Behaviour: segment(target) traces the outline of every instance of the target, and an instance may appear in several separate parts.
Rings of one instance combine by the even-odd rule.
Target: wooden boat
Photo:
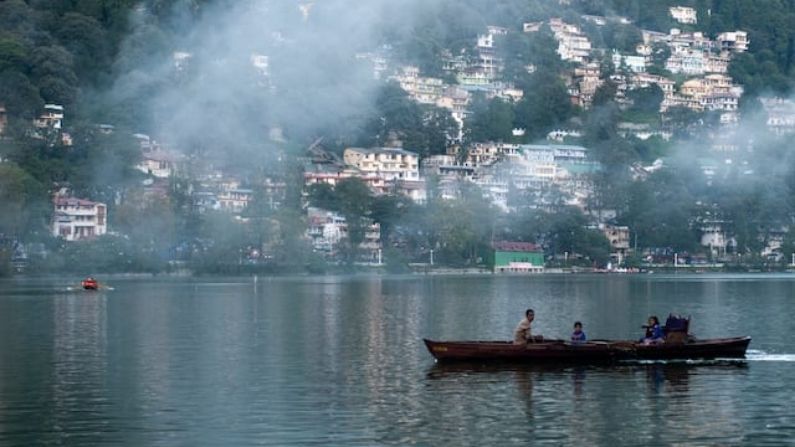
[[[575,344],[559,340],[545,340],[541,342],[524,345],[516,345],[509,341],[436,341],[424,339],[426,346],[431,354],[439,361],[492,361],[515,362],[554,362],[591,363],[639,360],[702,359],[727,358],[743,358],[752,337],[720,338],[719,339],[691,340],[681,343],[664,343],[647,345],[633,341],[621,341],[599,340]]]

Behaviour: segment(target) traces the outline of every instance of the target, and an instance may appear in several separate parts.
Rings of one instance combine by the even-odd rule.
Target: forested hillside
[[[455,151],[463,162],[470,147],[483,142],[526,144],[541,141],[556,129],[571,132],[570,143],[582,144],[603,168],[594,174],[588,208],[615,210],[614,223],[629,226],[642,246],[698,251],[698,222],[707,212],[728,222],[740,249],[758,252],[767,232],[790,225],[794,210],[795,173],[785,137],[763,129],[766,118],[758,97],[789,97],[795,84],[795,1],[781,0],[613,0],[519,1],[443,0],[402,2],[262,4],[262,17],[274,17],[269,23],[250,23],[236,14],[246,9],[233,1],[7,0],[0,3],[0,100],[5,120],[0,139],[0,205],[11,212],[0,213],[0,235],[8,239],[50,244],[51,196],[60,189],[106,203],[124,218],[110,226],[129,237],[141,224],[129,204],[148,177],[134,168],[142,156],[137,133],[168,142],[196,166],[197,161],[235,172],[246,181],[271,177],[289,184],[293,219],[302,214],[300,168],[307,148],[314,143],[339,156],[346,146],[384,146],[396,141],[425,158]],[[748,50],[731,53],[726,75],[742,90],[739,114],[744,136],[753,141],[731,160],[702,157],[703,141],[724,132],[720,114],[678,105],[660,107],[667,97],[657,84],[627,90],[628,68],[613,61],[636,51],[645,31],[667,33],[673,28],[715,39],[720,33],[742,31],[748,34]],[[461,84],[449,65],[474,63],[478,41],[488,27],[499,27],[492,56],[502,62],[498,81],[521,93],[514,100],[472,92],[461,129],[447,108],[417,101],[387,75],[374,80],[368,61],[384,58],[392,75],[409,66],[447,86]],[[471,231],[450,264],[474,264],[495,233],[544,244],[590,225],[582,212],[527,211],[520,199],[503,222]],[[579,28],[593,47],[593,63],[599,66],[599,86],[586,103],[571,100],[577,65],[561,58],[550,19]],[[186,204],[195,185],[187,178],[171,178],[168,201],[154,207],[170,229],[158,244],[176,247],[196,219]],[[670,47],[649,44],[649,74],[668,78],[676,91],[694,77],[669,71]],[[678,23],[668,11],[673,5],[695,8],[698,23]],[[46,104],[63,108],[57,129],[38,124]],[[364,214],[389,216],[381,224],[400,228],[399,212],[369,209]],[[638,169],[664,159],[666,168],[639,180]],[[638,138],[626,133],[633,126],[673,138]],[[723,174],[704,178],[698,167],[716,164]],[[579,236],[581,246],[598,247],[587,232]],[[549,250],[574,249],[569,241]],[[286,216],[273,234],[286,231]],[[419,223],[425,215],[406,213]]]

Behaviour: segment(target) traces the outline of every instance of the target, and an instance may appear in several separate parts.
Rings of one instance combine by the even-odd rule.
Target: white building
[[[2,134],[4,130],[7,125],[7,112],[4,104],[0,103],[0,135]]]
[[[789,99],[777,98],[759,98],[767,115],[767,119],[766,123],[767,127],[777,135],[795,133],[795,102]]]
[[[635,73],[642,73],[646,72],[646,68],[649,63],[649,57],[638,55],[622,55],[615,50],[612,54],[612,61],[614,66],[618,68],[626,66],[626,68]]]
[[[60,237],[67,241],[89,240],[107,233],[107,206],[103,203],[57,195],[54,200],[54,211],[51,231],[54,237]]]
[[[735,31],[733,32],[725,32],[718,35],[717,40],[723,50],[728,50],[736,52],[742,52],[747,51],[750,42],[748,38],[747,32],[741,31]]]
[[[685,24],[697,24],[697,12],[694,8],[679,6],[669,7],[670,14],[673,19],[680,23]]]
[[[598,227],[609,241],[612,249],[621,256],[625,256],[630,249],[630,227],[605,224],[600,224]]]
[[[332,256],[338,253],[339,244],[348,238],[348,224],[344,217],[334,212],[317,208],[311,207],[307,209],[308,224],[306,235],[311,241],[313,249],[318,252],[324,253]],[[362,252],[362,261],[381,263],[381,243],[380,224],[371,221],[366,227],[363,241],[359,244],[359,248]]]
[[[158,178],[167,178],[171,176],[176,172],[179,156],[171,152],[160,150],[155,150],[150,152],[144,152],[140,162],[136,165],[136,169],[142,172]]]
[[[174,67],[177,71],[182,71],[187,68],[192,58],[192,53],[181,51],[176,51],[172,53],[172,59]]]
[[[354,167],[360,170],[364,173],[374,174],[382,179],[386,181],[401,180],[419,180],[419,158],[416,153],[404,150],[400,148],[346,148],[343,154],[343,158],[346,165]]]
[[[253,67],[258,71],[260,75],[266,78],[269,76],[269,60],[268,56],[254,53],[250,57],[250,61]]]
[[[728,237],[724,229],[725,222],[713,219],[707,219],[701,222],[700,231],[701,229],[701,246],[708,248],[713,256],[717,256],[721,254],[725,254],[728,248],[737,244],[733,239]]]
[[[441,79],[429,77],[423,77],[419,75],[419,70],[417,67],[407,66],[402,68],[401,74],[389,78],[399,83],[402,89],[408,93],[411,98],[420,103],[425,104],[434,104],[439,101],[443,94],[445,89],[445,84]]]
[[[557,51],[562,60],[570,60],[582,64],[587,63],[590,57],[592,47],[590,42],[586,36],[577,26],[565,23],[560,18],[554,18],[549,20],[549,25],[555,36],[559,44]]]
[[[52,129],[60,131],[62,128],[64,116],[64,108],[62,105],[54,104],[45,104],[43,113],[34,122],[35,127],[42,129]]]
[[[220,209],[228,212],[237,214],[246,209],[253,200],[254,193],[252,189],[234,188],[217,193],[217,202]]]

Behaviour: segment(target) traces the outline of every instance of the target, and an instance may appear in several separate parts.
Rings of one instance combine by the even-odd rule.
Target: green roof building
[[[538,273],[544,271],[544,254],[540,247],[534,244],[525,242],[515,242],[501,241],[493,244],[494,252],[494,273]]]

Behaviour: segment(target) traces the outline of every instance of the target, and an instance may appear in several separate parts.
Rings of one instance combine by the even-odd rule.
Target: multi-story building
[[[7,126],[8,121],[7,120],[7,112],[4,104],[0,103],[0,135],[2,135],[6,126]]]
[[[777,135],[795,133],[795,102],[789,99],[777,98],[759,98],[767,115],[767,119],[766,123],[767,127]]]
[[[156,151],[143,152],[140,162],[136,165],[136,169],[142,172],[158,178],[166,178],[170,177],[177,172],[178,163],[180,156],[171,152],[163,150],[154,150]]]
[[[374,174],[386,181],[401,180],[419,180],[419,158],[417,154],[400,148],[346,148],[343,154],[343,158],[346,165],[354,167],[360,170],[364,173],[369,173]]]
[[[719,219],[705,219],[700,222],[701,240],[700,239],[701,246],[708,248],[713,256],[717,256],[726,253],[729,247],[734,247],[736,243],[733,238],[729,237],[724,229],[726,222]]]
[[[217,194],[217,202],[221,210],[237,214],[246,209],[252,201],[254,196],[253,189],[236,188],[222,191]]]
[[[467,150],[467,155],[464,163],[466,166],[479,167],[492,165],[498,160],[505,157],[516,156],[520,153],[518,151],[519,145],[506,143],[486,142],[479,142],[471,145]]]
[[[600,78],[601,74],[599,64],[597,63],[590,63],[575,68],[573,74],[573,78],[571,79],[570,92],[573,102],[577,105],[586,108],[591,105],[595,91],[605,82]]]
[[[717,40],[720,45],[721,49],[737,52],[746,52],[750,43],[747,32],[741,31],[735,31],[733,32],[727,32],[721,33],[717,36]]]
[[[67,241],[89,240],[107,233],[107,206],[103,203],[59,195],[54,198],[54,212],[51,230],[54,237],[60,237]]]
[[[261,76],[265,78],[269,77],[269,57],[265,55],[253,53],[250,57],[250,62],[252,66],[256,69]]]
[[[456,135],[449,135],[455,141],[460,142],[463,137],[463,130],[464,122],[468,116],[468,107],[470,99],[470,94],[466,89],[456,86],[450,86],[445,89],[443,94],[436,103],[436,106],[449,110],[452,117],[458,125],[458,131]]]
[[[680,73],[688,75],[704,75],[707,64],[703,50],[687,48],[677,47],[666,62],[666,69],[674,73]]]
[[[43,113],[34,122],[35,127],[42,129],[53,129],[59,131],[61,130],[63,124],[64,114],[64,108],[62,105],[54,104],[45,104]]]
[[[388,192],[390,183],[386,182],[383,178],[372,172],[366,173],[354,167],[343,167],[335,165],[321,164],[313,164],[304,168],[304,182],[305,186],[310,186],[314,184],[326,184],[335,187],[340,181],[351,178],[356,178],[362,181],[373,191],[380,194]]]
[[[705,65],[704,69],[706,73],[727,73],[730,60],[729,54],[724,51],[718,54],[709,54],[705,60]]]
[[[728,76],[720,74],[713,74],[700,78],[690,79],[682,84],[680,91],[683,100],[682,105],[698,111],[707,110],[714,110],[733,111],[737,110],[739,100],[743,90],[741,86],[733,84],[732,79]]]
[[[391,79],[397,81],[403,90],[407,92],[411,98],[420,103],[427,104],[435,104],[441,98],[445,88],[444,82],[441,79],[421,76],[417,67],[408,66],[403,67],[399,75],[392,76]]]
[[[308,223],[306,234],[311,241],[313,249],[318,252],[333,256],[338,253],[340,243],[348,238],[348,224],[345,218],[337,213],[319,208],[310,207],[307,211]],[[370,222],[366,225],[363,241],[359,244],[359,248],[362,252],[361,261],[381,263],[381,244],[380,223]]]
[[[590,60],[591,44],[587,37],[577,26],[565,23],[560,18],[554,18],[549,20],[549,25],[555,36],[559,44],[557,51],[562,60],[568,60],[582,64],[586,63]]]
[[[684,24],[697,24],[697,12],[694,8],[688,7],[679,6],[669,7],[669,11],[672,18],[678,22]]]
[[[618,51],[613,51],[612,58],[613,65],[618,68],[625,67],[629,70],[635,73],[642,73],[646,72],[646,69],[650,62],[649,57],[640,55],[621,55]]]
[[[630,249],[630,227],[605,224],[600,224],[598,227],[609,241],[614,255],[620,255],[621,257],[625,257]]]

